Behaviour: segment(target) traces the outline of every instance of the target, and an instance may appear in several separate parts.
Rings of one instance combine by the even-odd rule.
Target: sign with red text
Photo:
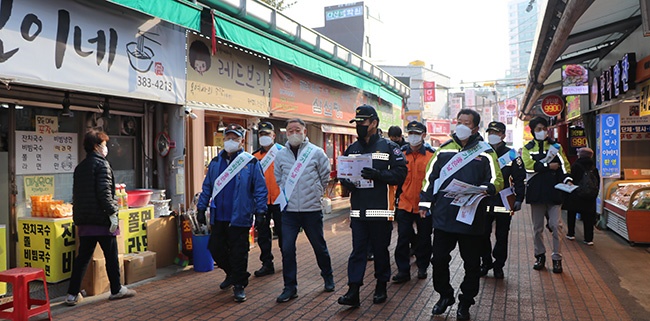
[[[65,133],[43,134],[37,132],[15,131],[16,161],[16,175],[29,174],[73,173],[75,167],[78,163],[78,133]]]
[[[545,97],[542,101],[542,106],[541,104],[542,111],[546,116],[552,117],[560,115],[564,107],[564,103],[562,97],[555,95],[550,95]]]
[[[435,82],[433,81],[424,81],[423,83],[424,97],[424,102],[435,102]]]
[[[36,115],[35,118],[36,131],[40,134],[50,134],[58,132],[58,117],[54,116],[48,116]]]
[[[427,128],[427,133],[433,135],[447,135],[451,133],[451,122],[448,120],[430,120],[426,122]]]

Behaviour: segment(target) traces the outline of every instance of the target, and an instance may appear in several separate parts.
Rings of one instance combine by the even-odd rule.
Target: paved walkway
[[[360,309],[351,309],[337,304],[337,298],[347,291],[347,259],[351,249],[351,235],[347,215],[333,215],[325,224],[325,235],[331,255],[337,289],[334,293],[323,292],[323,283],[310,246],[305,236],[301,235],[298,240],[298,281],[299,297],[281,305],[275,302],[283,287],[279,249],[273,245],[276,258],[276,274],[261,278],[251,277],[246,293],[249,300],[243,303],[234,303],[231,290],[221,291],[218,286],[225,276],[222,270],[203,273],[197,273],[188,268],[176,273],[163,272],[168,276],[160,276],[155,280],[136,284],[137,297],[119,301],[107,301],[107,294],[87,298],[77,307],[62,306],[61,297],[53,303],[54,318],[58,320],[338,320],[455,320],[456,304],[443,316],[431,317],[431,310],[438,297],[432,288],[430,268],[428,280],[417,280],[417,267],[412,266],[412,280],[404,284],[388,284],[389,299],[385,304],[377,305],[372,304],[374,281],[372,264],[369,264],[361,293],[362,301]],[[644,247],[630,247],[611,232],[596,231],[596,246],[588,247],[581,242],[580,221],[577,241],[562,240],[564,260],[564,274],[554,274],[548,269],[541,271],[532,270],[533,257],[532,230],[528,206],[523,211],[514,216],[511,229],[510,247],[505,280],[495,280],[491,273],[481,281],[481,289],[471,310],[472,320],[650,320],[648,309],[650,283],[648,279],[650,256]],[[462,261],[456,249],[452,254],[452,284],[457,289],[463,277]],[[259,267],[259,248],[250,251],[249,268],[250,273]],[[618,255],[619,263],[607,260],[609,254]],[[395,228],[393,232],[392,252],[397,234]],[[550,233],[545,232],[548,249]]]

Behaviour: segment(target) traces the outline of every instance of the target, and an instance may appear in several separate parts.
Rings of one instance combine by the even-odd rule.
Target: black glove
[[[206,225],[206,210],[198,210],[197,215],[197,219],[198,223],[202,225]]]
[[[496,194],[496,187],[492,184],[487,184],[487,188],[486,193],[491,196],[497,195]]]
[[[356,188],[355,184],[351,181],[349,179],[341,178],[340,177],[339,181],[343,187],[344,187],[349,191],[355,190]]]
[[[373,168],[368,167],[364,167],[362,170],[361,175],[364,179],[368,179],[375,180],[379,179],[381,174],[380,170]]]
[[[515,201],[515,202],[513,206],[512,211],[516,212],[517,211],[521,210],[522,202],[520,201]]]
[[[261,224],[265,224],[266,222],[266,217],[265,213],[261,212],[256,214],[255,215],[255,219],[256,225]]]

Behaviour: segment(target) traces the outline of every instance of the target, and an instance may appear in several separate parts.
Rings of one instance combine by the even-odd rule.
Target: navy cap
[[[486,131],[492,130],[497,131],[503,133],[505,133],[506,129],[505,123],[504,125],[503,123],[496,121],[492,121],[494,122],[490,122]]]
[[[243,137],[245,135],[245,131],[243,127],[237,124],[229,124],[224,131],[224,135],[229,133],[233,133],[239,136],[239,137]]]
[[[269,122],[260,122],[258,125],[258,131],[261,132],[266,132],[270,133],[274,132],[274,125]]]
[[[406,127],[406,132],[410,132],[425,133],[427,132],[426,127],[421,123],[417,121],[412,121],[408,123]]]
[[[364,104],[356,108],[356,112],[355,117],[354,119],[350,120],[350,123],[357,122],[362,122],[366,120],[367,119],[378,119],[378,115],[374,107],[367,105]]]

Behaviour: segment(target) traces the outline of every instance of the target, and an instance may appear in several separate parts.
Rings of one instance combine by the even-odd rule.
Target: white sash
[[[303,150],[298,156],[296,161],[293,165],[285,181],[284,187],[281,189],[281,193],[275,201],[274,204],[280,204],[281,210],[284,210],[288,203],[294,189],[299,179],[302,174],[315,153],[314,152],[319,148],[312,144],[307,144]]]
[[[512,162],[514,160],[515,160],[518,155],[517,154],[513,149],[510,149],[509,152],[506,153],[500,157],[498,159],[499,164],[500,168],[502,168],[506,166]]]
[[[437,193],[442,183],[467,164],[482,153],[486,151],[493,149],[489,144],[483,141],[481,141],[473,147],[464,151],[462,151],[453,156],[443,167],[440,173],[439,178],[434,181],[433,196]]]
[[[213,202],[215,198],[220,192],[236,175],[238,173],[247,165],[254,156],[247,152],[243,152],[239,154],[219,176],[214,183],[212,196]]]
[[[266,171],[273,162],[278,153],[283,147],[279,144],[274,144],[265,155],[260,162],[260,164],[262,168],[263,173],[267,172]]]

